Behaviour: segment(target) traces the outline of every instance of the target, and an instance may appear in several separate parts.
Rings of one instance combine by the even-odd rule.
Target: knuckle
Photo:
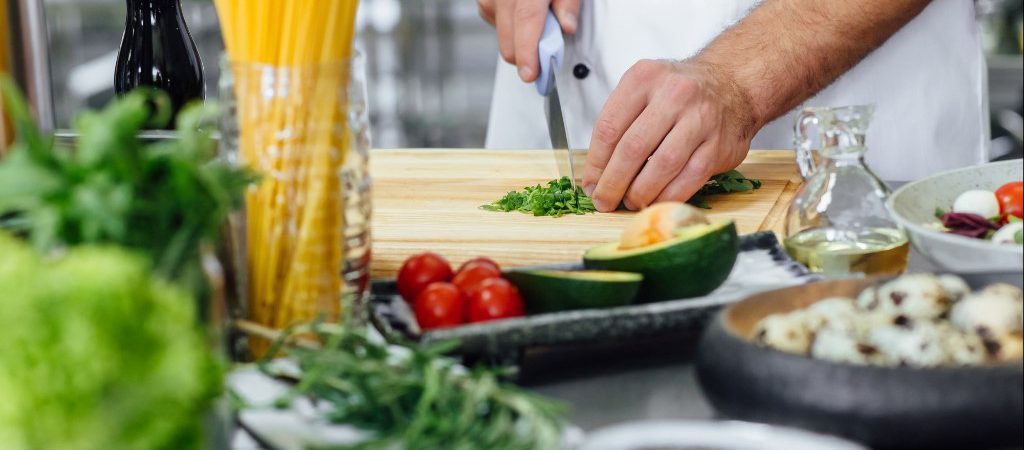
[[[702,158],[692,158],[688,163],[692,171],[702,177],[709,177],[712,175],[713,169],[711,162],[706,159]]]
[[[615,124],[611,121],[607,119],[600,119],[595,123],[594,134],[594,138],[600,143],[609,146],[613,146],[617,141],[621,134],[620,127]]]
[[[665,149],[665,151],[656,153],[655,161],[657,161],[656,167],[665,172],[673,172],[679,169],[685,162],[683,153],[677,149]]]
[[[645,158],[648,154],[648,149],[646,144],[642,138],[634,134],[626,134],[620,142],[620,152],[621,150],[628,159],[636,159]]]
[[[657,61],[648,59],[642,59],[637,62],[627,71],[627,75],[631,78],[642,80],[648,80],[654,77],[659,69],[660,65]]]
[[[666,82],[666,93],[670,98],[681,99],[689,99],[696,93],[699,91],[698,83],[690,77],[683,75],[675,75],[668,78]]]
[[[515,7],[514,12],[514,18],[518,21],[528,21],[544,17],[541,14],[546,14],[546,10],[535,7],[529,2],[518,2]]]

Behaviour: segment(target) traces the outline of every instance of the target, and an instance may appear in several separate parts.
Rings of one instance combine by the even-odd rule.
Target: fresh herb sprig
[[[112,102],[102,110],[82,112],[74,123],[78,136],[74,149],[56,146],[53,138],[40,133],[30,116],[24,99],[8,77],[0,81],[4,104],[16,129],[18,139],[7,157],[0,162],[0,226],[29,239],[43,253],[57,248],[90,243],[116,244],[143,252],[151,259],[157,273],[170,280],[196,277],[196,266],[200,243],[214,239],[230,211],[241,204],[245,187],[256,178],[251,172],[214,159],[216,144],[209,132],[217,115],[216,106],[195,104],[185,108],[177,117],[177,139],[146,144],[137,135],[147,126],[163,126],[170,116],[170,102],[166,95],[152,91],[136,91]]]
[[[722,174],[714,175],[687,203],[705,209],[711,209],[710,205],[707,200],[707,196],[719,194],[739,192],[745,192],[758,189],[762,186],[762,181],[748,178],[735,169]]]
[[[483,367],[466,370],[445,356],[456,344],[451,342],[429,346],[405,345],[395,347],[376,342],[362,333],[343,326],[315,323],[293,327],[276,340],[267,355],[284,355],[297,362],[303,373],[289,395],[278,402],[282,407],[298,396],[309,396],[330,404],[327,420],[352,425],[375,434],[371,440],[349,448],[423,450],[442,448],[457,450],[493,449],[499,450],[559,449],[564,425],[565,406],[500,381],[507,371]],[[261,370],[271,376],[281,375],[272,368],[269,356],[260,361]],[[311,347],[309,338],[323,345]]]
[[[583,215],[597,211],[591,200],[578,185],[574,192],[571,182],[567,176],[559,179],[550,181],[546,187],[539,184],[525,188],[521,191],[512,191],[493,203],[481,206],[483,210],[506,212],[516,211],[533,214],[535,216],[546,216],[559,217],[570,214]]]

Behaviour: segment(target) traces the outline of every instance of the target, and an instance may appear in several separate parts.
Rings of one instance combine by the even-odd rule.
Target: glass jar
[[[222,153],[232,162],[253,168],[263,178],[248,190],[244,212],[233,220],[234,271],[238,301],[232,314],[273,331],[313,320],[362,324],[369,283],[370,239],[370,181],[367,167],[369,142],[365,85],[361,55],[343,63],[282,67],[261,64],[224,62],[220,87],[226,108],[222,126]],[[269,340],[249,338],[253,357],[262,354]]]
[[[865,135],[874,111],[873,106],[848,106],[835,108],[807,108],[798,118],[795,129],[795,140],[798,166],[805,181],[796,194],[787,213],[785,247],[792,256],[812,270],[830,276],[843,276],[851,274],[898,274],[906,270],[909,248],[909,243],[905,234],[891,217],[885,206],[885,201],[891,191],[865,164]],[[812,128],[818,129],[815,135],[809,133]]]

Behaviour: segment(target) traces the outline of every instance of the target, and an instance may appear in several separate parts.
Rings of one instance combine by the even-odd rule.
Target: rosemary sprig
[[[295,327],[278,336],[267,355],[282,354],[296,361],[303,373],[290,394],[281,404],[286,404],[295,396],[309,396],[329,403],[332,407],[326,418],[332,422],[348,424],[374,433],[374,438],[349,449],[387,449],[422,450],[442,448],[460,450],[491,449],[501,450],[556,449],[561,445],[565,408],[562,404],[541,397],[501,381],[507,370],[482,367],[466,370],[444,355],[457,344],[451,342],[427,346],[401,345],[398,350],[372,340],[362,333],[342,326],[315,323]],[[276,376],[265,357],[259,364],[267,375]],[[309,345],[311,338],[323,344],[319,347]]]

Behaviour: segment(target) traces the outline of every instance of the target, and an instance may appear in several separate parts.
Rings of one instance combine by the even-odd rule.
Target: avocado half
[[[734,221],[720,221],[709,224],[693,225],[679,230],[673,239],[644,247],[620,251],[618,242],[603,244],[590,249],[584,254],[584,264],[587,269],[638,273],[644,275],[638,298],[639,302],[652,302],[701,296],[709,293],[723,284],[728,277],[736,261],[739,250],[739,240]]]
[[[626,305],[632,303],[640,288],[643,276],[635,273],[600,271],[588,271],[527,270],[507,272],[504,277],[516,285],[523,297],[528,315],[582,309],[607,308]]]

